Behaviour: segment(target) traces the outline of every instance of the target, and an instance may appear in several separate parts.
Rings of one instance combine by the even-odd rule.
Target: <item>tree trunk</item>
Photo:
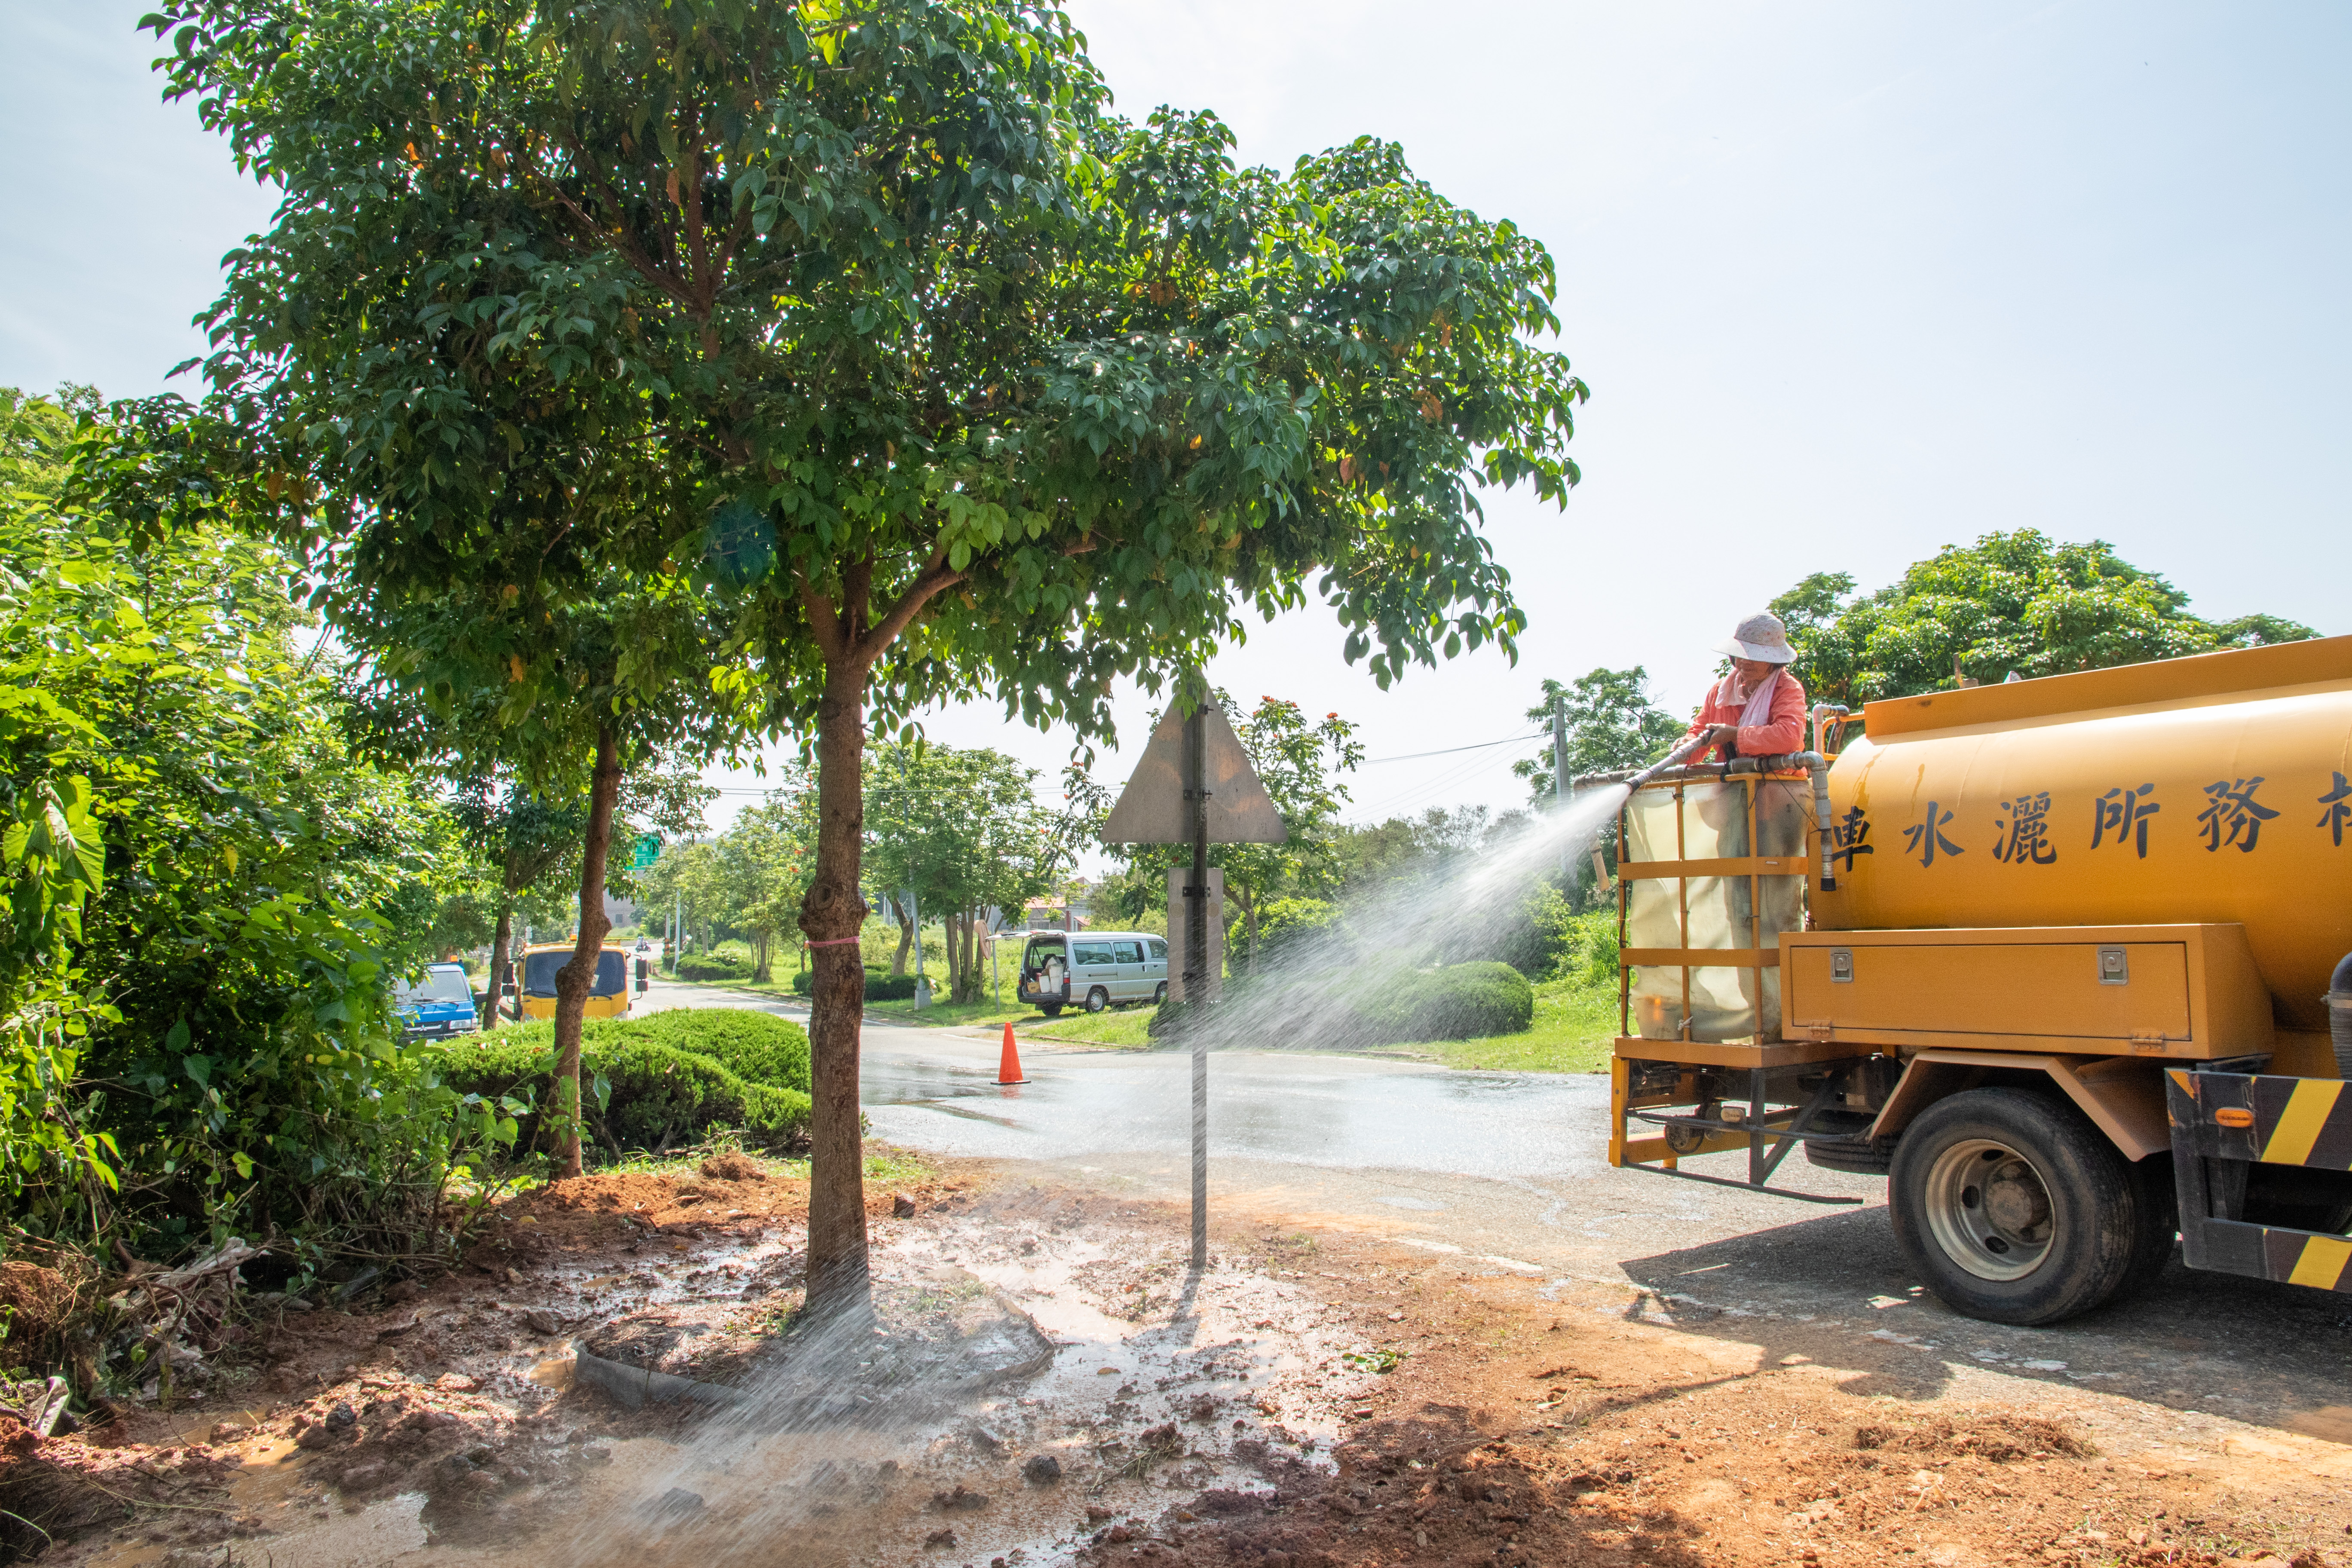
[[[943,921],[943,941],[944,955],[949,970],[948,1001],[951,1004],[964,1000],[965,973],[961,948],[961,938],[963,918],[960,910],[950,910]]]
[[[1254,977],[1259,973],[1261,963],[1258,942],[1258,916],[1257,900],[1254,894],[1245,894],[1243,902],[1250,959],[1250,973]]]
[[[968,910],[964,917],[964,957],[963,965],[966,980],[964,994],[960,999],[967,1002],[979,1000],[982,994],[980,929],[985,919],[984,910]]]
[[[820,1317],[866,1316],[872,1311],[864,1207],[859,1066],[865,973],[857,937],[868,909],[858,893],[863,835],[862,792],[866,662],[852,656],[828,659],[827,679],[818,712],[818,819],[816,871],[804,899],[800,925],[814,945],[810,1032],[812,1058],[811,1168],[805,1279],[807,1309]]]
[[[505,990],[511,965],[510,952],[512,927],[513,899],[509,896],[501,898],[496,921],[488,973],[489,994],[487,1013],[480,1022],[484,1030],[496,1030],[501,1021]]]
[[[890,975],[894,978],[905,975],[914,936],[914,932],[904,907],[894,895],[886,895],[886,901],[894,918],[898,921],[900,933],[898,946],[891,963]]]
[[[755,931],[756,946],[755,972],[752,979],[755,984],[772,984],[771,959],[772,931],[763,927]]]
[[[593,987],[605,934],[610,929],[603,897],[621,774],[617,737],[609,725],[599,729],[582,870],[579,931],[572,957],[557,972],[554,1024],[556,1052],[553,1094],[557,1142],[553,1151],[559,1176],[582,1174],[580,1061],[584,1009]]]

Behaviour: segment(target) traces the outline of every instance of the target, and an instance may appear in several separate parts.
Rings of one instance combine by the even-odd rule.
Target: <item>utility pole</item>
[[[1556,812],[1565,806],[1568,795],[1567,747],[1565,716],[1565,689],[1555,687],[1552,707],[1552,718]],[[1569,906],[1573,910],[1575,900],[1575,887],[1570,861],[1570,847],[1563,840],[1560,848],[1560,866]]]
[[[917,984],[915,1005],[919,1009],[929,1005],[929,994],[924,967],[923,941],[918,893],[910,886],[907,890],[906,910],[913,933]]]
[[[1207,1026],[1202,1014],[1211,993],[1208,969],[1209,885],[1207,857],[1210,794],[1205,782],[1205,724],[1206,693],[1202,693],[1202,704],[1185,720],[1182,774],[1192,849],[1192,868],[1185,892],[1185,959],[1184,991],[1192,1050],[1192,1268],[1197,1273],[1206,1270],[1207,1256]]]

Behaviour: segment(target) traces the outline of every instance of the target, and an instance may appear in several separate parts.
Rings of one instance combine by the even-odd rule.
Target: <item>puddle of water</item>
[[[887,1429],[648,1431],[592,1445],[600,1461],[566,1491],[551,1481],[508,1497],[464,1541],[436,1537],[424,1493],[408,1493],[351,1509],[305,1481],[310,1457],[284,1441],[247,1445],[228,1506],[262,1521],[267,1534],[237,1547],[237,1555],[287,1568],[330,1568],[417,1561],[503,1568],[619,1563],[643,1568],[773,1561],[777,1540],[793,1539],[795,1563],[982,1562],[1015,1553],[1034,1565],[1068,1562],[1093,1529],[1081,1520],[1088,1504],[1150,1521],[1209,1486],[1262,1489],[1265,1482],[1232,1446],[1244,1436],[1325,1466],[1348,1406],[1372,1378],[1339,1359],[1356,1342],[1299,1289],[1250,1270],[1223,1269],[1189,1282],[1176,1247],[1125,1235],[1035,1233],[982,1212],[908,1234],[875,1253],[877,1279],[934,1279],[947,1258],[1025,1310],[1058,1349],[1038,1374]],[[646,1248],[646,1268],[559,1275],[576,1311],[591,1324],[651,1305],[722,1300],[793,1255],[798,1237],[772,1232],[749,1245],[697,1243],[675,1264]],[[571,1384],[575,1363],[541,1352],[537,1360],[484,1376],[520,1416],[547,1410]],[[563,1430],[531,1422],[501,1438],[502,1450],[545,1473]],[[85,1560],[97,1568],[150,1568],[161,1550],[124,1541]],[[1138,1464],[1144,1432],[1172,1424],[1180,1440],[1173,1455]],[[1041,1454],[1062,1464],[1060,1484],[1030,1484],[1020,1467]],[[963,1486],[990,1498],[979,1510],[943,1510],[933,1500]],[[956,1537],[951,1558],[925,1548],[940,1530]]]

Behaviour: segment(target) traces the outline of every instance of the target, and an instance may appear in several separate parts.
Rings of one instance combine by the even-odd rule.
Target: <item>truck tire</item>
[[[1928,1289],[1955,1311],[1984,1320],[2022,1325],[2050,1324],[2091,1310],[2116,1294],[2146,1255],[2141,1184],[2112,1142],[2076,1110],[2047,1096],[2019,1089],[1993,1088],[1962,1092],[1934,1103],[1904,1130],[1890,1173],[1890,1202],[1896,1241]]]
[[[1038,1004],[1041,1012],[1048,1018],[1057,1018],[1064,1005],[1059,1002],[1044,1002]]]

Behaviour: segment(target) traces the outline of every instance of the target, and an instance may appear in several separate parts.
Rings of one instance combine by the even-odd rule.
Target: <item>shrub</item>
[[[1315,977],[1279,973],[1229,978],[1218,1005],[1200,1017],[1213,1045],[1345,1049],[1419,1041],[1475,1038],[1526,1031],[1533,1026],[1534,991],[1528,981],[1507,963],[1482,962],[1423,971],[1398,970],[1339,985],[1328,973]],[[1173,1001],[1160,1006],[1146,1030],[1155,1038],[1176,1039],[1186,1022],[1186,1008]]]
[[[739,1129],[766,1147],[791,1147],[805,1138],[810,1106],[807,1037],[796,1026],[766,1015],[723,1009],[695,1009],[637,1019],[592,1019],[583,1026],[583,1071],[589,1079],[604,1079],[609,1094],[601,1110],[589,1097],[590,1131],[610,1146],[656,1149],[695,1140],[719,1127]],[[444,1084],[492,1100],[522,1088],[543,1110],[552,1048],[552,1024],[541,1021],[436,1048]],[[537,1112],[522,1118],[524,1141],[537,1137]]]
[[[1618,912],[1612,908],[1603,908],[1568,917],[1554,964],[1553,976],[1584,988],[1603,987],[1613,990],[1619,982]]]
[[[868,1002],[912,999],[916,991],[917,978],[910,974],[892,976],[884,969],[870,966],[865,971],[864,999]],[[799,995],[807,996],[813,994],[814,969],[795,973],[791,983],[792,989]]]
[[[747,980],[751,973],[749,965],[723,962],[711,957],[688,956],[679,961],[677,973],[679,979],[689,982],[717,982]]]
[[[1393,1041],[1469,1039],[1526,1031],[1533,1025],[1534,992],[1528,979],[1510,964],[1482,961],[1404,974],[1378,988],[1360,1011],[1380,1034]]]
[[[742,939],[729,939],[717,942],[709,951],[708,956],[716,961],[734,964],[748,971],[755,966],[756,956],[751,944]]]
[[[639,1019],[595,1021],[608,1034],[628,1034],[711,1058],[748,1082],[807,1093],[811,1087],[810,1044],[805,1031],[796,1023],[764,1012],[730,1008],[694,1008],[666,1011]]]

